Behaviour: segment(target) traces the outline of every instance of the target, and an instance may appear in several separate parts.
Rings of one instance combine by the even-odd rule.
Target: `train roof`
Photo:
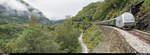
[[[125,12],[121,15],[130,15],[135,16],[131,13],[129,12]]]

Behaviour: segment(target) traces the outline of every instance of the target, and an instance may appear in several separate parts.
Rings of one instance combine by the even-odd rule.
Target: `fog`
[[[32,6],[38,9],[43,12],[45,16],[52,20],[55,20],[64,19],[66,15],[70,15],[73,16],[77,14],[81,9],[82,11],[82,8],[92,2],[101,1],[103,0],[23,0],[25,1],[31,5]]]
[[[27,10],[26,6],[25,6],[19,2],[15,0],[0,0],[0,4],[4,5],[10,8],[23,11]]]

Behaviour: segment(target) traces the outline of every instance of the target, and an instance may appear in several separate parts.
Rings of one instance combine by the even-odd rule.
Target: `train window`
[[[134,19],[133,15],[129,14],[125,14],[124,17],[125,21],[133,21]]]
[[[121,23],[120,17],[119,16],[116,20],[117,23]]]
[[[119,18],[118,16],[119,21],[120,25],[122,21],[121,15]]]

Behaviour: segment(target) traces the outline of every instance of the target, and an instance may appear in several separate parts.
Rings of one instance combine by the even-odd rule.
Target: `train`
[[[113,26],[121,28],[125,29],[123,28],[127,29],[131,29],[134,28],[135,24],[135,18],[133,14],[129,12],[124,12],[124,13],[117,17],[113,19],[99,22],[96,22],[96,24],[106,25]]]

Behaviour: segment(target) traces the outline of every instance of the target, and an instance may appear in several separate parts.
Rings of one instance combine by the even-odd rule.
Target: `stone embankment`
[[[121,29],[113,27],[107,26],[98,26],[102,32],[102,36],[106,37],[105,38],[104,43],[99,44],[98,46],[94,48],[92,52],[95,53],[150,53],[150,45],[139,39],[137,36],[133,35],[130,33]]]

